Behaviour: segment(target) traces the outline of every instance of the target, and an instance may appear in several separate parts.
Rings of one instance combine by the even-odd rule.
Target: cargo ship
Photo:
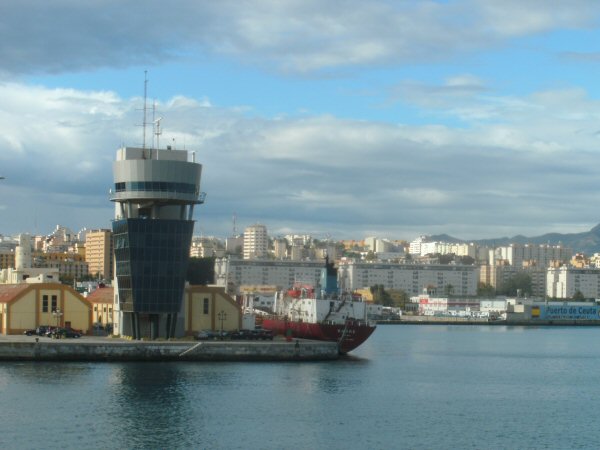
[[[338,292],[337,281],[337,271],[333,265],[326,260],[325,266],[322,270],[318,290],[314,286],[297,283],[288,291],[277,295],[273,307],[274,315],[263,317],[262,327],[290,338],[298,338],[338,342],[339,353],[344,354],[350,352],[366,341],[376,328],[375,324],[370,322],[367,317],[367,305],[360,296]]]

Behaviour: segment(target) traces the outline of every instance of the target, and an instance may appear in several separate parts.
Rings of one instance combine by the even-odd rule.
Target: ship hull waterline
[[[296,321],[292,321],[276,318],[264,318],[262,322],[262,327],[271,331],[275,334],[283,335],[287,337],[296,338],[338,342],[338,349],[340,354],[345,354],[353,350],[366,341],[376,328],[376,326],[357,321],[350,321],[341,324],[337,323],[313,323]]]

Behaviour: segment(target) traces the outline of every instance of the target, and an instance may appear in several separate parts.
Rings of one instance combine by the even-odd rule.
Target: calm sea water
[[[147,448],[286,449],[344,449],[351,448],[468,449],[563,449],[600,447],[599,407],[600,389],[600,328],[533,328],[469,326],[379,326],[371,339],[347,358],[335,362],[313,363],[10,363],[0,364],[0,449],[64,448],[69,449]]]

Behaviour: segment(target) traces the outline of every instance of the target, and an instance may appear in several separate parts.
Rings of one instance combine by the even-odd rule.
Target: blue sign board
[[[600,306],[595,304],[585,305],[576,305],[562,304],[560,305],[539,305],[540,311],[540,318],[550,320],[558,320],[562,319],[567,320],[600,320]]]

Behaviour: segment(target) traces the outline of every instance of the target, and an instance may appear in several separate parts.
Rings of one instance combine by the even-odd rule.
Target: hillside
[[[435,241],[454,242],[473,242],[479,245],[496,246],[500,246],[507,245],[511,243],[530,244],[541,244],[560,245],[574,249],[574,253],[581,252],[590,255],[594,253],[600,252],[600,223],[589,231],[580,233],[569,233],[565,234],[557,233],[550,233],[534,237],[529,237],[518,235],[511,238],[507,237],[496,238],[468,241],[455,238],[446,234],[431,236],[431,239]]]

